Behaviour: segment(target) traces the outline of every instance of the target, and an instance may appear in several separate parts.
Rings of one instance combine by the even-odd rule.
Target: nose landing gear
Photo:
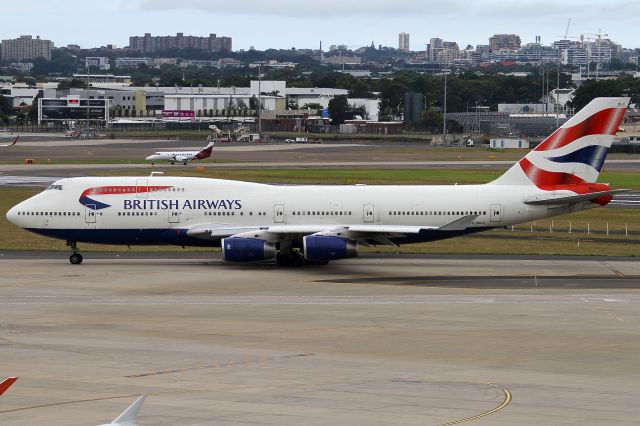
[[[69,258],[71,264],[76,265],[81,264],[83,260],[83,256],[79,253],[79,251],[75,242],[67,242],[67,244],[71,249],[72,253]]]

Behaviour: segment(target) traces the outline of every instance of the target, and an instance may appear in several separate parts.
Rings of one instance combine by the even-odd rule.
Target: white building
[[[567,65],[574,66],[587,65],[588,61],[588,53],[586,48],[578,47],[571,47],[562,51],[562,64]]]
[[[406,52],[410,51],[410,37],[409,33],[402,32],[400,33],[399,34],[399,39],[398,50],[401,51]]]
[[[194,111],[196,115],[204,115],[208,113],[212,110],[217,111],[232,109],[240,109],[249,108],[251,95],[247,94],[230,95],[216,94],[165,94],[164,101],[164,109],[169,110],[190,111]],[[278,105],[278,100],[282,100],[281,104],[284,105],[284,98],[276,96],[271,96],[263,95],[261,98],[264,110],[268,110],[285,109]]]
[[[144,57],[138,58],[125,57],[115,58],[115,68],[137,68],[138,66],[143,64],[149,66],[153,66],[154,62],[153,58]]]

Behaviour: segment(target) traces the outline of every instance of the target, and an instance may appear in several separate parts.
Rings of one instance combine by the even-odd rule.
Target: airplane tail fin
[[[138,413],[142,406],[145,400],[145,395],[143,395],[138,398],[119,416],[111,423],[117,425],[119,424],[128,425],[136,424],[135,423]]]
[[[576,188],[576,185],[588,185],[596,182],[616,133],[626,111],[630,98],[626,97],[603,97],[594,99],[523,158],[497,179],[490,183],[494,185],[534,185],[543,190],[565,189]]]
[[[6,379],[1,383],[0,384],[0,396],[9,389],[10,386],[18,380],[18,377],[10,377]]]
[[[204,148],[199,152],[195,155],[194,159],[199,159],[197,160],[208,158],[210,157],[212,153],[212,149],[214,145],[214,141],[210,141],[205,148]]]

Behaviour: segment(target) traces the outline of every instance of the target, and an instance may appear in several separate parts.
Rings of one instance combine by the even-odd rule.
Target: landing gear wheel
[[[305,264],[305,260],[303,256],[298,252],[293,252],[291,256],[291,264],[296,267],[299,267],[304,265]]]
[[[69,242],[68,240],[67,244],[71,249],[72,253],[69,258],[71,264],[77,265],[78,264],[82,263],[83,259],[83,257],[79,252],[76,242]]]
[[[286,267],[291,266],[292,262],[292,258],[291,255],[287,254],[280,254],[276,255],[276,260],[279,266]]]

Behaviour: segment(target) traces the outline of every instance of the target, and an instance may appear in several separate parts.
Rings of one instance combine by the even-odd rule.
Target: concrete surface
[[[0,258],[0,355],[3,375],[18,375],[22,378],[0,399],[0,425],[90,425],[112,420],[140,394],[149,395],[139,417],[141,425],[421,425],[468,423],[482,425],[565,425],[636,424],[640,416],[640,365],[637,361],[640,348],[640,262],[633,259],[501,258],[479,257],[367,256],[322,267],[280,269],[272,264],[242,265],[225,264],[214,254],[136,256],[86,255],[84,264],[72,267],[62,254],[30,254],[23,256],[10,253]]]

